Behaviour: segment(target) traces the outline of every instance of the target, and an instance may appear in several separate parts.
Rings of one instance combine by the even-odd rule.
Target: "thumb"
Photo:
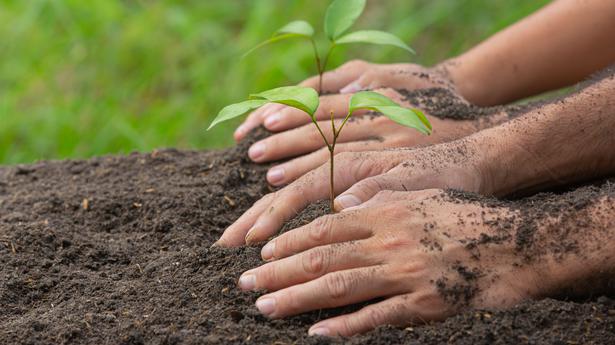
[[[407,189],[399,177],[386,172],[385,174],[369,177],[358,182],[346,191],[338,196],[335,200],[334,205],[336,211],[341,211],[348,208],[357,206],[369,200],[381,191],[407,191]]]

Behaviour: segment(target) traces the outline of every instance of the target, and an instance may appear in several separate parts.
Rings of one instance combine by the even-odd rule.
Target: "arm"
[[[447,69],[461,95],[473,103],[481,105],[502,104],[536,94],[570,85],[581,80],[590,74],[615,62],[615,46],[613,39],[615,31],[615,2],[606,0],[558,0],[548,5],[541,10],[498,33],[464,54],[445,63],[441,66]]]
[[[453,188],[485,194],[505,195],[518,191],[538,188],[579,181],[615,173],[615,77],[613,75],[560,101],[537,109],[497,127],[481,131],[463,139],[416,149],[343,153],[336,157],[337,165],[344,168],[335,170],[336,189],[336,208],[340,210],[361,204],[382,190],[406,191],[433,188]],[[288,186],[261,199],[225,231],[218,244],[232,246],[262,241],[275,233],[283,223],[311,203],[327,197],[328,167],[324,165],[303,176]]]
[[[545,106],[497,127],[485,130],[473,136],[479,146],[484,148],[485,160],[494,160],[497,164],[490,163],[485,166],[485,193],[501,195],[582,181],[615,173],[615,74],[603,80],[557,102]]]

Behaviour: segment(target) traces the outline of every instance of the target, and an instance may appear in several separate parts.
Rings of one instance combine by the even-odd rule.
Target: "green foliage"
[[[349,113],[353,113],[355,110],[362,109],[372,110],[380,113],[392,120],[404,126],[414,128],[427,135],[431,134],[432,128],[431,124],[422,112],[417,109],[411,109],[402,107],[391,99],[381,94],[371,91],[362,91],[354,94],[351,98],[349,105]]]
[[[287,24],[283,27],[277,30],[271,38],[259,44],[244,54],[243,57],[245,57],[253,52],[258,49],[266,45],[279,41],[291,38],[311,38],[314,33],[314,29],[309,23],[305,21],[297,20]]]
[[[317,92],[312,88],[297,86],[288,86],[286,87],[282,87],[269,90],[259,93],[250,95],[250,99],[261,99],[294,107],[305,112],[312,118],[319,105],[319,97]]]
[[[207,130],[211,129],[213,127],[219,123],[247,114],[269,102],[267,99],[253,99],[229,105],[223,108],[209,126]]]
[[[283,26],[288,18],[300,18],[320,26],[328,0],[293,1],[281,0],[176,1],[68,0],[0,0],[0,157],[0,164],[25,163],[42,159],[84,158],[96,155],[151,150],[158,147],[171,147],[201,149],[233,145],[232,133],[240,119],[230,120],[203,134],[204,124],[209,124],[221,108],[240,99],[251,92],[294,83],[315,74],[311,47],[300,44],[273,45],[241,62],[238,58],[257,42]],[[356,23],[357,27],[389,31],[411,43],[420,54],[412,58],[413,62],[430,65],[466,50],[493,33],[546,4],[548,0],[491,1],[485,0],[397,0],[377,1],[368,1],[364,15]],[[339,45],[329,62],[330,68],[357,57],[376,62],[408,62],[410,56],[403,50],[386,46]]]
[[[317,93],[314,89],[300,86],[288,86],[273,89],[250,95],[250,100],[228,105],[221,110],[210,125],[207,130],[222,122],[247,114],[268,103],[277,103],[287,105],[306,112],[312,119],[319,105],[319,97]]]
[[[366,0],[335,0],[328,8],[325,16],[324,25],[324,30],[327,37],[330,41],[335,41],[345,32],[350,28],[362,13],[366,4]]]
[[[356,31],[343,36],[336,40],[337,45],[352,43],[368,43],[380,45],[389,45],[398,47],[408,51],[409,52],[415,54],[414,50],[411,48],[400,39],[396,36],[387,32],[374,30],[363,30],[361,31]]]

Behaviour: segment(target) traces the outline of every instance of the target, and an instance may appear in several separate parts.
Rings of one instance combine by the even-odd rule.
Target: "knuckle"
[[[325,276],[325,289],[328,296],[332,299],[338,299],[343,298],[348,296],[352,293],[354,282],[354,276],[350,274],[336,273]]]
[[[395,192],[390,190],[384,190],[380,189],[375,195],[376,200],[383,200],[391,198]],[[374,182],[377,183],[379,182]]]
[[[406,248],[411,244],[411,240],[401,232],[396,232],[388,231],[380,234],[379,240],[382,250],[389,251]]]
[[[366,179],[361,185],[362,189],[363,189],[367,192],[374,192],[373,194],[376,196],[382,192],[382,194],[377,198],[385,198],[391,195],[391,191],[387,190],[387,185],[383,180],[381,176],[376,176]]]
[[[397,271],[402,274],[407,278],[418,279],[427,268],[427,262],[421,252],[413,251],[412,257],[412,261],[405,262],[398,264]]]
[[[326,254],[323,250],[319,248],[314,249],[310,250],[303,255],[302,262],[303,270],[307,273],[315,275],[319,275],[326,270],[328,260],[328,256]]]
[[[318,217],[314,222],[309,231],[308,235],[311,241],[318,243],[324,243],[328,238],[331,232],[333,220],[333,216],[329,215]]]
[[[256,280],[258,283],[258,288],[265,288],[269,287],[272,283],[278,281],[276,278],[277,277],[276,270],[273,265],[265,265],[258,271]]]
[[[385,322],[390,311],[386,307],[378,306],[372,306],[367,310],[366,321],[367,326],[371,329],[377,327]]]

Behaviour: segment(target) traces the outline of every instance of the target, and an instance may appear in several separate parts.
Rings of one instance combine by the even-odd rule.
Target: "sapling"
[[[334,159],[336,143],[343,128],[353,113],[358,110],[368,110],[377,112],[404,126],[416,129],[423,134],[429,135],[432,129],[431,125],[423,113],[417,109],[404,108],[389,98],[379,93],[371,91],[361,91],[354,94],[349,101],[348,112],[339,126],[335,125],[334,116],[331,112],[331,137],[327,138],[316,119],[315,114],[319,106],[319,97],[317,92],[311,88],[299,86],[286,86],[250,95],[249,100],[224,107],[211,124],[208,130],[219,123],[248,113],[268,103],[277,103],[287,105],[305,112],[310,118],[321,136],[330,154],[329,162],[330,178],[330,211],[334,212],[335,187],[334,176]]]
[[[290,22],[275,32],[272,37],[256,46],[243,55],[244,57],[261,47],[272,43],[291,38],[301,38],[308,39],[313,49],[314,59],[319,77],[318,87],[317,92],[322,93],[323,76],[327,66],[328,61],[333,50],[336,46],[354,43],[366,43],[382,45],[389,45],[398,47],[413,53],[415,52],[398,37],[390,33],[376,30],[361,30],[345,34],[348,30],[362,13],[366,4],[366,0],[336,0],[331,3],[326,12],[324,22],[324,32],[328,41],[328,45],[323,56],[320,56],[316,42],[314,38],[314,29],[308,22],[300,20]]]
[[[404,108],[386,96],[372,91],[361,91],[354,94],[349,101],[348,111],[340,125],[336,127],[335,120],[335,114],[331,113],[331,137],[327,137],[318,123],[315,115],[319,106],[319,95],[322,88],[322,79],[331,52],[336,45],[361,42],[392,45],[414,52],[405,43],[392,34],[380,31],[368,30],[344,34],[361,14],[365,6],[366,0],[336,0],[329,6],[325,17],[324,30],[330,44],[328,50],[321,61],[315,41],[313,37],[314,31],[311,25],[304,21],[295,21],[288,24],[276,32],[272,38],[260,44],[251,50],[247,54],[264,45],[288,38],[297,37],[308,38],[312,44],[319,78],[318,92],[312,88],[297,86],[281,87],[250,95],[248,100],[227,106],[221,110],[207,130],[219,123],[233,118],[247,114],[268,103],[276,103],[286,105],[301,110],[309,116],[323,140],[330,154],[329,164],[330,180],[330,210],[334,213],[335,186],[334,175],[335,164],[334,160],[336,144],[342,130],[353,113],[358,110],[367,110],[377,112],[404,126],[413,128],[424,134],[429,135],[432,130],[431,125],[422,112],[416,109]]]

